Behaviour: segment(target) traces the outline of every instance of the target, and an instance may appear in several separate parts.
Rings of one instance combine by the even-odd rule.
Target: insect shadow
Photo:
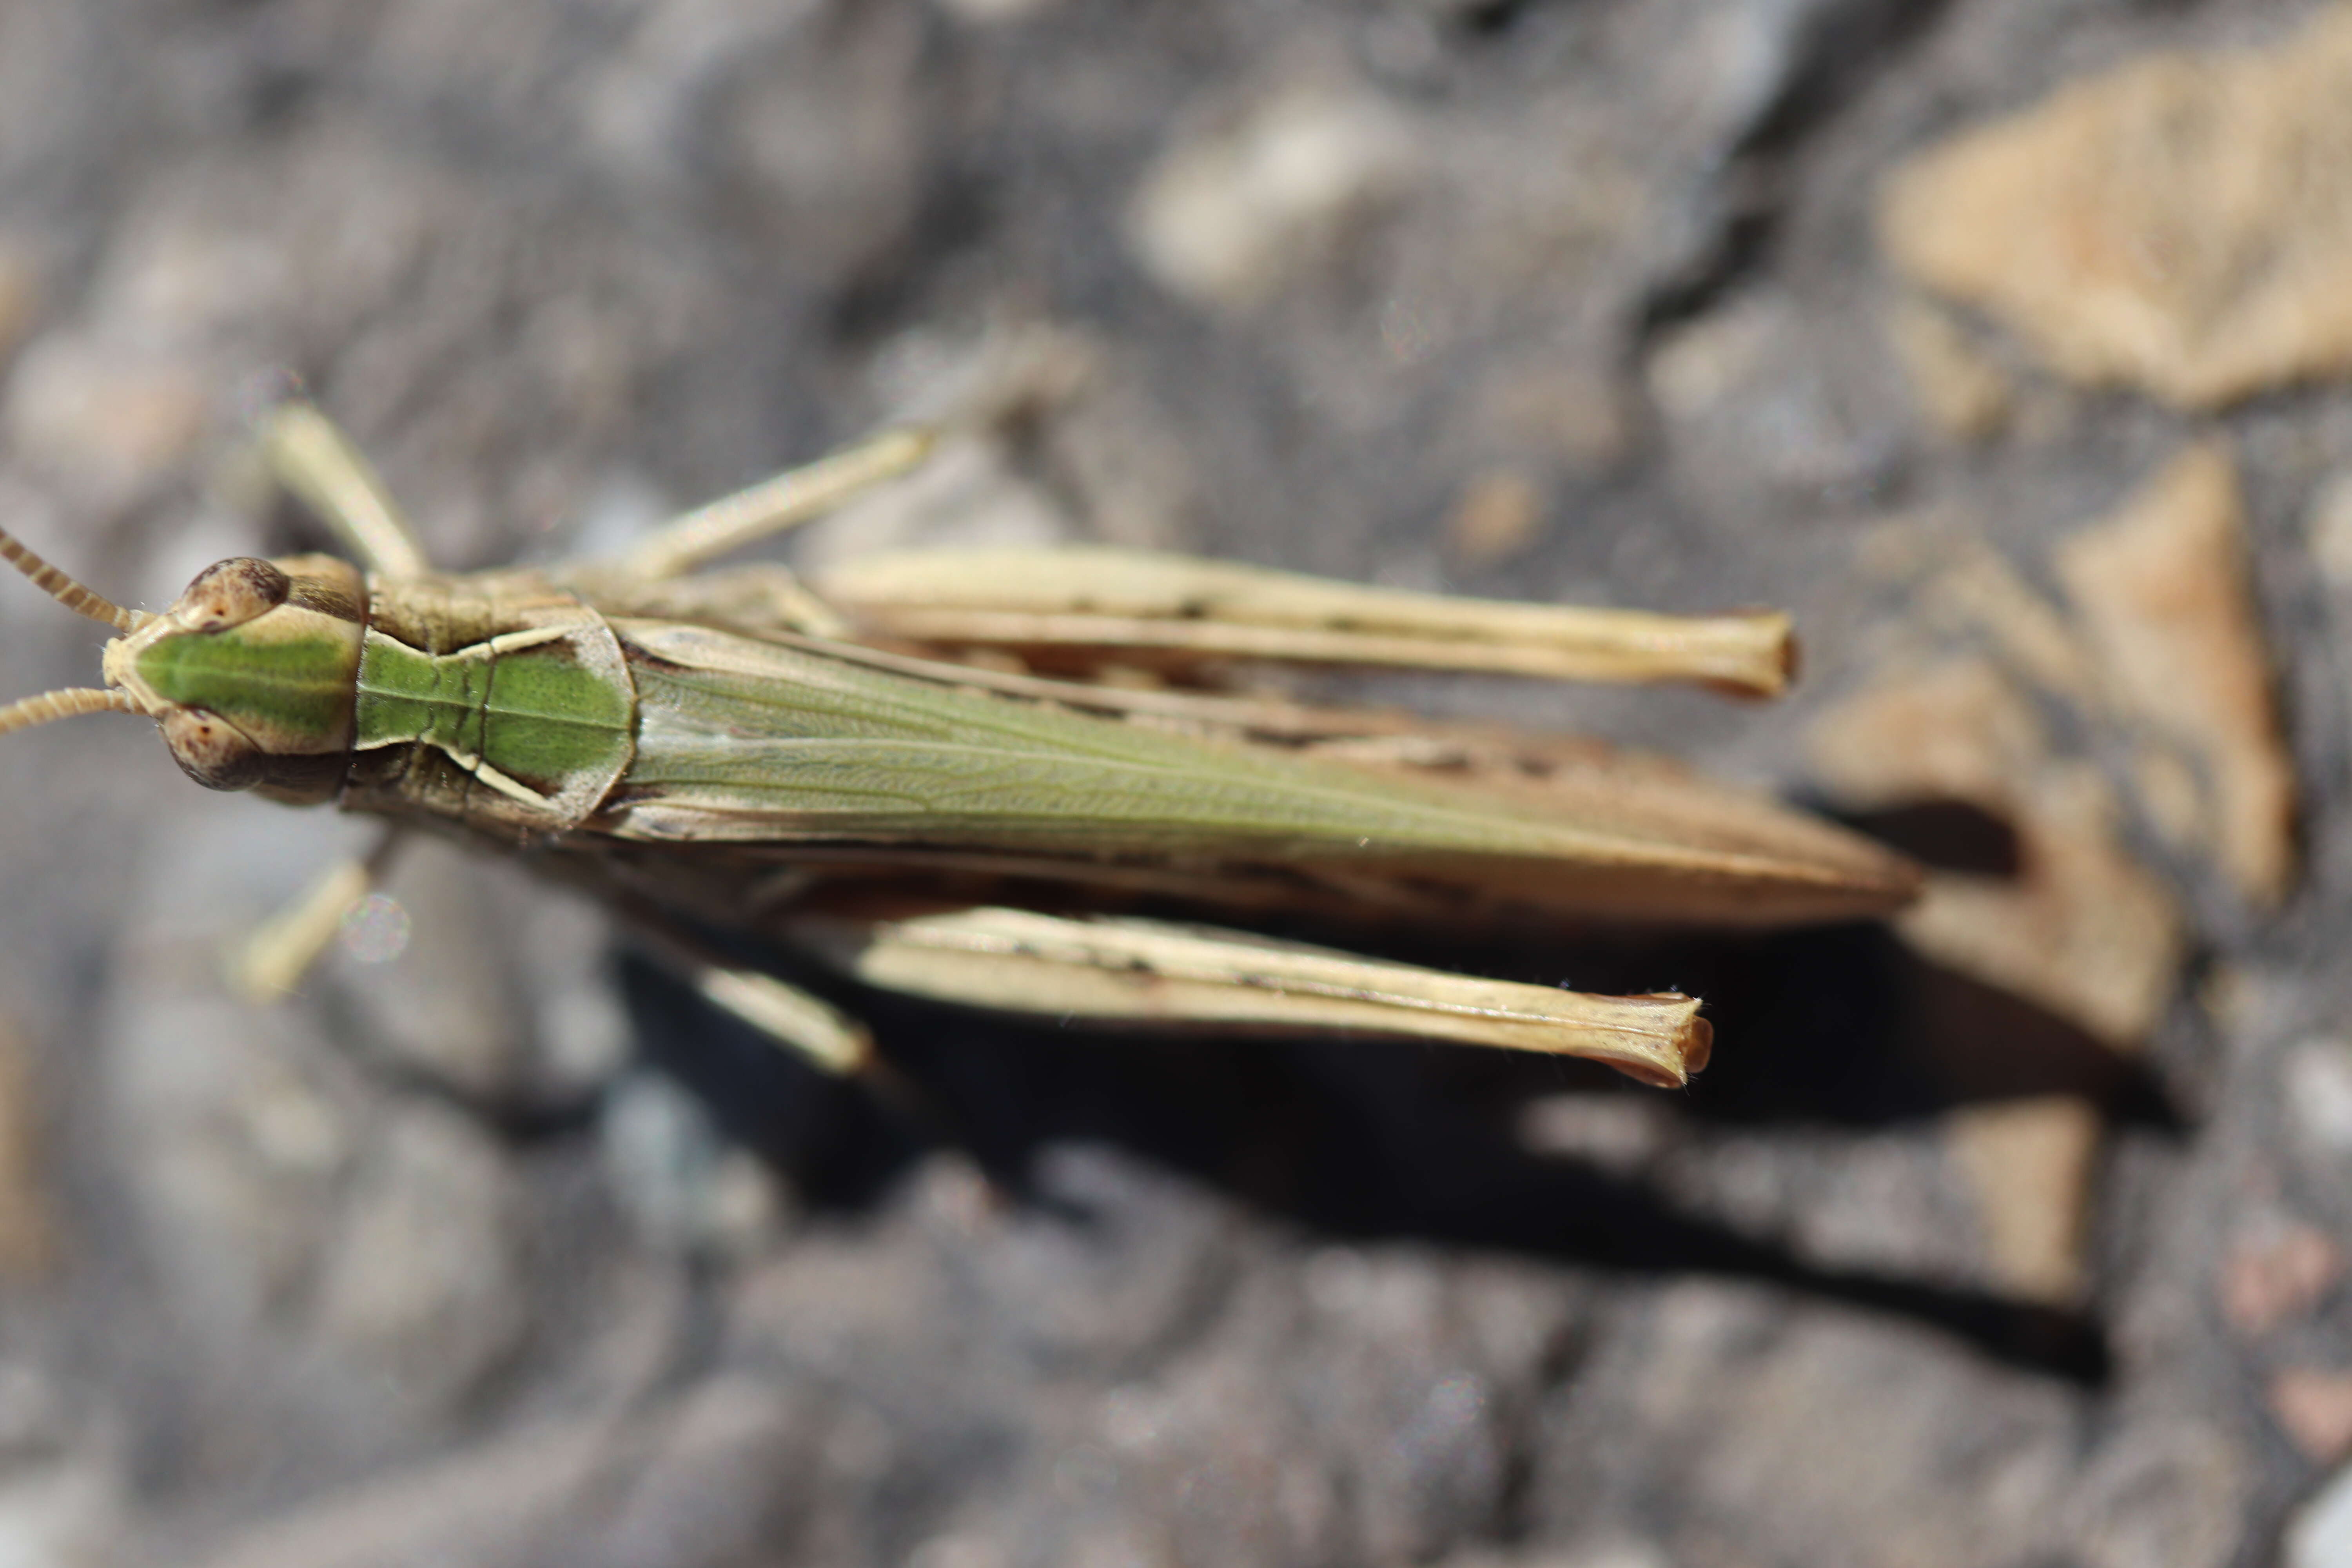
[[[2113,1120],[2170,1130],[2180,1121],[2148,1073],[2032,1005],[1920,962],[1881,927],[1856,925],[1748,939],[1679,938],[1667,942],[1412,948],[1416,961],[1516,978],[1558,980],[1567,961],[1578,984],[1633,988],[1659,974],[1709,998],[1720,1044],[1713,1065],[1679,1096],[1633,1088],[1604,1069],[1568,1059],[1377,1041],[1178,1037],[1039,1026],[836,985],[834,994],[872,1021],[902,1093],[825,1080],[645,966],[628,965],[625,983],[648,1059],[702,1094],[725,1131],[788,1173],[804,1200],[820,1210],[862,1211],[930,1148],[959,1146],[1016,1203],[1053,1205],[1030,1178],[1043,1150],[1079,1141],[1118,1146],[1335,1240],[1410,1239],[1644,1275],[1703,1274],[1744,1279],[1924,1323],[2018,1366],[2096,1387],[2110,1371],[2105,1329],[2093,1313],[2034,1305],[1965,1286],[1822,1265],[1683,1206],[1645,1175],[1530,1149],[1517,1129],[1531,1100],[1561,1094],[1656,1096],[1677,1137],[1696,1142],[1738,1128],[1892,1128],[1925,1122],[1960,1105],[2060,1093],[2089,1098]]]

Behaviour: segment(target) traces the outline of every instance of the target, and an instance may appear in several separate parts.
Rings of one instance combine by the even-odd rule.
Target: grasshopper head
[[[0,531],[0,553],[62,603],[121,632],[103,651],[104,689],[53,691],[0,710],[0,732],[82,712],[115,710],[155,718],[174,759],[190,776],[212,789],[257,789],[281,800],[305,804],[332,798],[352,742],[355,685],[364,628],[363,587],[355,568],[330,557],[232,558],[201,573],[171,607],[158,616],[123,609],[79,584]]]

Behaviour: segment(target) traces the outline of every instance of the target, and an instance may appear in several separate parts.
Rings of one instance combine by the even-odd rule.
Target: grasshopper
[[[1902,858],[1824,823],[1586,741],[1236,695],[1205,680],[1232,659],[1516,673],[1549,679],[1691,679],[1769,695],[1789,679],[1793,647],[1787,617],[1766,614],[1698,619],[1473,600],[1333,583],[1234,564],[1100,548],[883,554],[803,581],[779,566],[708,564],[917,467],[933,444],[929,432],[898,429],[678,518],[614,561],[460,575],[437,574],[373,469],[314,405],[294,399],[261,417],[258,445],[274,477],[337,533],[351,554],[221,561],[160,614],[119,607],[0,531],[0,554],[65,606],[112,626],[100,688],[55,690],[0,709],[0,733],[94,710],[152,718],[178,765],[201,784],[382,817],[380,842],[254,936],[236,969],[251,992],[289,989],[411,831],[446,833],[591,891],[711,1000],[833,1071],[869,1065],[867,1032],[824,1000],[714,951],[702,932],[745,932],[804,949],[865,984],[960,1005],[1102,1023],[1362,1033],[1587,1057],[1654,1085],[1679,1086],[1707,1059],[1712,1027],[1680,993],[1614,997],[1460,975],[1251,933],[1273,918],[1416,922],[1437,929],[1620,922],[1765,926],[1881,915],[1912,897],[1917,874]]]

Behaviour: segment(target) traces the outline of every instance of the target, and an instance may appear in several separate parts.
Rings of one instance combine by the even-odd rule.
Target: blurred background
[[[353,823],[195,790],[142,725],[94,719],[9,739],[0,762],[0,1563],[33,1564],[1081,1567],[1421,1563],[1490,1568],[1882,1564],[2182,1568],[2352,1563],[2352,1085],[2342,647],[2352,572],[2352,7],[2267,0],[0,0],[0,519],[107,594],[155,606],[213,559],[320,542],[240,501],[239,429],[271,367],[292,367],[373,457],[449,568],[586,552],[1019,363],[1055,367],[1032,418],[792,544],[798,558],[926,542],[1108,540],[1466,594],[1685,610],[1782,605],[1806,636],[1807,679],[1787,703],[1413,679],[1349,689],[1654,746],[1857,823],[1935,865],[1929,897],[1890,929],[1404,952],[1486,973],[1707,996],[1716,1064],[1684,1095],[1563,1064],[1377,1043],[1122,1040],[1013,1026],[839,990],[943,1116],[919,1125],[785,1060],[614,951],[599,915],[501,868],[427,847],[302,995],[257,1011],[223,994],[220,953],[353,839]],[[96,635],[26,586],[0,584],[0,696],[93,680]]]

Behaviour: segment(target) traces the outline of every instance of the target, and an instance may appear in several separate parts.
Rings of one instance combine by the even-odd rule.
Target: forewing
[[[1879,913],[1903,903],[1914,886],[1906,863],[1832,828],[1662,770],[1579,761],[1570,748],[1543,773],[1516,779],[1415,765],[1392,756],[1322,756],[1241,742],[1201,726],[1119,721],[973,686],[973,672],[800,640],[752,638],[698,626],[624,618],[614,621],[641,701],[637,760],[597,826],[624,839],[789,852],[795,859],[963,866],[1036,877],[1213,887],[1295,885],[1339,899],[1408,903],[1421,911],[1481,906],[1677,921],[1769,924]]]

